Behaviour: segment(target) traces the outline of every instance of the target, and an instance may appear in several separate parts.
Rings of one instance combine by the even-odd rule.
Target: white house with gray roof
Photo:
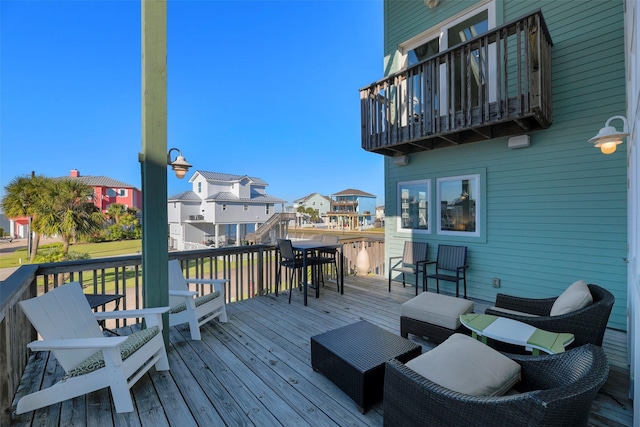
[[[262,179],[245,175],[236,175],[198,170],[189,180],[192,185],[192,190],[168,197],[168,212],[170,245],[173,249],[184,250],[188,243],[195,243],[218,247],[232,244],[239,245],[244,241],[247,234],[255,231],[259,225],[267,221],[275,213],[275,204],[281,204],[281,211],[287,201],[267,194],[266,189],[268,184]]]

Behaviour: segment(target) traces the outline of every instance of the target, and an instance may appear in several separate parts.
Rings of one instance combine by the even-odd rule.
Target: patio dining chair
[[[429,278],[436,279],[436,288],[438,294],[440,281],[454,282],[456,285],[456,297],[459,297],[459,288],[460,282],[463,282],[464,292],[464,298],[467,298],[466,274],[467,264],[467,246],[444,245],[440,244],[438,248],[436,261],[429,262],[426,264],[435,264],[435,274],[427,274],[425,282],[426,286],[425,291],[429,287],[427,282]]]
[[[322,280],[323,285],[324,283],[324,266],[333,265],[334,270],[333,271],[337,272],[338,270],[337,262],[338,258],[338,249],[320,249],[317,256],[316,261],[320,268],[320,277]],[[335,235],[322,235],[320,240],[325,244],[334,245],[339,243],[339,237]],[[340,287],[337,281],[338,292]]]
[[[301,253],[294,251],[291,240],[287,239],[278,239],[277,244],[281,259],[279,263],[279,267],[277,272],[275,289],[277,297],[282,277],[282,269],[283,267],[290,270],[289,281],[289,303],[291,302],[292,290],[294,286],[294,277],[297,272],[300,278],[300,274],[306,274],[306,272],[301,272],[306,263]],[[312,267],[316,265],[316,259],[311,257],[307,257],[306,264],[307,267]]]
[[[415,276],[416,296],[418,293],[418,278],[422,267],[423,279],[423,283],[426,269],[428,250],[428,243],[424,242],[416,242],[406,241],[404,245],[403,256],[389,257],[389,293],[391,290],[392,274],[394,271],[402,273],[402,283],[404,288],[406,282],[405,277],[406,274],[411,274]],[[395,264],[391,264],[393,260],[398,260]]]

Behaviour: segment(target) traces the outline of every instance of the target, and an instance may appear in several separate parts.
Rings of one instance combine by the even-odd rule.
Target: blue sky
[[[290,202],[315,191],[327,196],[350,187],[376,194],[378,205],[384,202],[383,156],[361,150],[359,89],[383,77],[383,30],[382,1],[367,0],[337,1],[201,1],[168,0],[167,35],[168,89],[168,147],[178,147],[195,169],[259,177],[269,183],[268,193]],[[83,175],[104,175],[141,187],[138,154],[141,150],[141,93],[140,2],[124,0],[104,1],[1,1],[0,8],[0,192],[16,176],[36,173],[51,177],[66,176],[74,167]],[[187,179],[179,180],[168,170],[168,196],[191,189]]]

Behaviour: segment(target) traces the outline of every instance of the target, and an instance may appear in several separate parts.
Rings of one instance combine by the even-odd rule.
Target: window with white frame
[[[118,196],[122,197],[126,197],[127,195],[127,189],[118,189],[117,192]]]
[[[202,192],[202,182],[198,182],[197,185],[197,192],[200,193]]]
[[[267,203],[265,207],[265,214],[268,215],[270,214],[270,205]]]
[[[226,211],[227,207],[227,206],[226,204],[222,204],[222,211]]]
[[[438,223],[437,233],[444,235],[455,235],[475,237],[480,236],[480,202],[479,198],[480,192],[480,175],[465,175],[437,179],[437,202],[436,206],[439,206]]]
[[[478,2],[478,4],[428,30],[400,44],[398,48],[400,59],[400,69],[405,69],[436,54],[484,33],[496,26],[496,9],[495,0]],[[453,63],[448,66],[444,63],[439,66],[439,77],[435,92],[431,95],[424,91],[418,75],[413,77],[413,111],[400,111],[403,124],[411,116],[417,117],[425,113],[424,109],[432,101],[432,107],[442,115],[447,114],[449,107],[446,103],[450,100],[445,95],[451,86],[460,87],[461,81],[467,77],[461,73],[461,58],[456,58]],[[470,92],[473,98],[471,102],[478,102],[478,93],[482,91],[486,92],[490,101],[496,101],[496,81],[488,81],[488,76],[495,79],[496,74],[495,65],[496,48],[495,44],[491,44],[482,52],[475,50],[468,53],[465,60],[469,62],[472,76],[468,83],[472,86]],[[407,101],[407,84],[403,81],[401,88],[402,105],[410,105]],[[460,92],[452,101],[456,104],[456,108],[460,108],[462,100]],[[429,96],[433,96],[433,100],[428,100]]]
[[[399,182],[397,195],[398,199],[398,217],[397,230],[400,232],[415,232],[430,233],[430,226],[431,222],[430,217],[429,201],[431,197],[431,180],[417,180],[415,181]]]
[[[246,204],[243,205],[243,210],[246,211],[248,210],[248,205]]]

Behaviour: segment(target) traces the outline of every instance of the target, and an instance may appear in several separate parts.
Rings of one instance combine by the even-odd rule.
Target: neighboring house
[[[375,223],[376,227],[384,227],[385,221],[385,206],[383,205],[381,206],[376,206],[375,215]]]
[[[320,222],[325,223],[327,219],[326,215],[331,209],[331,205],[332,201],[331,198],[324,196],[318,193],[311,193],[311,194],[293,201],[293,210],[297,215],[296,220],[298,227],[309,222],[306,216],[298,212],[298,208],[302,207],[305,209],[310,208],[318,211]]]
[[[94,187],[94,204],[105,214],[109,206],[115,203],[121,204],[129,208],[134,208],[138,210],[142,209],[142,194],[140,190],[134,186],[115,179],[104,176],[82,176],[77,169],[72,169],[68,178],[76,179],[88,186]]]
[[[338,193],[332,194],[333,201],[331,211],[327,213],[330,227],[342,229],[355,230],[362,227],[369,227],[373,225],[376,207],[376,196],[356,189],[347,189]]]
[[[283,209],[285,200],[266,194],[267,183],[261,179],[244,175],[237,175],[203,171],[196,171],[189,181],[192,185],[192,190],[168,197],[168,211],[170,247],[181,250],[185,249],[185,243],[195,243],[218,247],[228,245],[240,245],[245,239],[247,234],[253,232],[275,213],[275,204],[281,204]]]
[[[94,203],[103,213],[107,212],[108,207],[112,204],[116,203],[124,205],[129,208],[142,209],[142,195],[141,190],[130,184],[105,176],[82,176],[77,169],[72,169],[68,177],[58,177],[53,179],[61,179],[63,178],[77,180],[88,186],[92,187],[94,191]],[[26,238],[28,234],[29,224],[28,217],[10,218],[10,227],[14,237],[21,238]]]
[[[637,120],[637,109],[626,112],[625,89],[624,1],[583,0],[578,11],[576,2],[531,0],[474,1],[384,1],[384,74],[378,82],[361,82],[362,148],[384,155],[386,220],[385,235],[385,257],[402,255],[404,241],[429,242],[429,258],[434,260],[439,243],[468,246],[468,295],[491,302],[499,292],[530,297],[556,296],[578,279],[604,286],[617,298],[608,325],[613,328],[627,330],[627,282],[638,294],[637,249],[638,217],[637,189],[628,208],[635,228],[628,228],[627,181],[627,157],[624,148],[605,156],[589,142],[611,116],[627,114]],[[631,68],[630,97],[638,103],[637,68]],[[500,289],[492,287],[492,278],[500,278]],[[628,280],[628,259],[635,273]],[[627,3],[637,21],[636,5]],[[628,245],[633,248],[635,258],[629,259]]]

